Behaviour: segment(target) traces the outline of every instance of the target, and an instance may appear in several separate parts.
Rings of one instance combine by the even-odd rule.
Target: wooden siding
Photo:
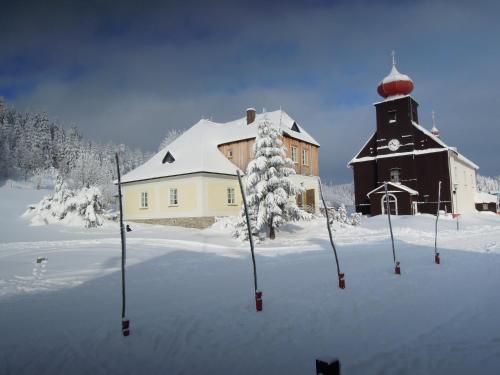
[[[318,163],[319,147],[284,135],[283,138],[283,142],[287,151],[287,155],[290,159],[292,146],[297,147],[297,163],[295,163],[295,170],[297,174],[319,176],[319,167]],[[253,157],[253,153],[252,149],[256,139],[248,139],[219,145],[218,148],[227,158],[242,170],[246,170],[247,165]],[[303,165],[302,154],[304,149],[307,151],[308,158],[307,165]]]

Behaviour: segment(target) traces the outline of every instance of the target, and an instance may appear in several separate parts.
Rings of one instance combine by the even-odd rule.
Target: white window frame
[[[148,192],[141,192],[140,207],[140,208],[145,209],[147,209],[149,207],[148,196]]]
[[[394,168],[390,169],[390,181],[393,183],[400,183],[401,181],[401,172],[400,168]],[[396,176],[397,176],[397,180],[394,178],[392,178]],[[392,174],[395,173],[394,175]]]
[[[304,148],[303,150],[302,148],[302,165],[307,166],[309,165],[308,150]]]
[[[389,210],[391,202],[394,202],[395,206],[395,215],[398,215],[398,206],[397,197],[393,194],[389,193],[388,192],[387,197],[389,200]],[[386,199],[386,194],[383,194],[381,200],[381,207],[382,215],[385,215],[386,213],[386,202],[385,197]]]
[[[235,205],[236,203],[235,188],[233,187],[227,187],[226,191],[227,193],[227,204],[230,205]]]
[[[172,206],[177,206],[178,204],[178,189],[176,188],[170,188],[169,191],[169,205]]]
[[[299,162],[297,160],[297,147],[295,146],[291,146],[291,158],[294,163],[295,163]]]

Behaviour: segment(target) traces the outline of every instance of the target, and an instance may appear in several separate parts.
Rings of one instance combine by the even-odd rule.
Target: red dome
[[[410,77],[404,74],[399,73],[394,64],[389,75],[383,79],[377,88],[377,92],[384,98],[401,95],[407,95],[412,92],[414,87],[413,82]]]

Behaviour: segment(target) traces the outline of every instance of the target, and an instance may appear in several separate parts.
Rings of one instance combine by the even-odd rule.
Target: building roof
[[[261,114],[257,114],[254,122],[247,126],[246,117],[226,123],[218,123],[203,119],[191,127],[178,138],[156,154],[146,162],[123,176],[121,181],[124,183],[178,175],[203,172],[220,174],[235,175],[239,168],[228,159],[217,147],[222,144],[257,137],[258,122],[266,116],[267,120],[275,126],[280,126],[283,133],[299,140],[318,146],[320,145],[284,111],[279,110]],[[171,157],[165,158],[168,152]]]
[[[349,161],[348,166],[352,164],[362,162],[397,156],[416,155],[438,152],[450,151],[456,154],[457,158],[474,169],[479,169],[479,167],[474,163],[458,152],[456,147],[452,147],[443,142],[440,138],[436,136],[426,129],[417,123],[412,120],[412,125],[417,129],[433,140],[443,148],[432,148],[420,150],[416,150],[405,152],[394,153],[372,156],[358,157],[366,146],[376,133],[372,134],[369,139],[361,149],[351,161]]]
[[[498,199],[498,196],[484,192],[478,191],[476,191],[475,194],[475,203],[497,203]]]
[[[411,195],[419,195],[419,194],[416,190],[412,189],[405,185],[398,183],[387,182],[388,188],[388,193],[396,193],[401,191],[405,191]],[[367,193],[367,197],[370,197],[371,194],[383,189],[384,190],[379,193],[385,194],[385,187],[383,183],[382,185],[378,187]],[[399,190],[390,190],[389,191],[389,186],[390,186],[394,189],[394,188]]]

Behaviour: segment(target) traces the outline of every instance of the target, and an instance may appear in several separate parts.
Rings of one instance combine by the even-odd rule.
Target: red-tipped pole
[[[256,291],[255,294],[256,307],[256,311],[262,311],[263,304],[262,299],[262,291]]]
[[[339,288],[341,289],[345,289],[345,284],[344,273],[339,273],[338,277],[339,279]]]
[[[256,265],[254,250],[254,246],[251,226],[249,217],[248,210],[245,193],[239,170],[237,170],[237,175],[240,187],[242,197],[246,220],[249,239],[252,261],[253,265],[254,285],[255,296],[256,304],[256,312],[262,311],[262,291],[258,290],[257,276]]]
[[[129,328],[130,324],[129,320],[125,318],[123,318],[122,321],[122,333],[124,337],[129,336],[130,332]]]
[[[440,202],[441,196],[440,194],[441,190],[441,181],[439,181],[438,186],[438,196],[437,209],[435,225],[435,264],[440,264],[440,255],[438,251],[437,252],[437,247],[438,227],[438,222],[440,214],[440,210],[441,200]]]
[[[344,273],[341,273],[340,270],[339,261],[335,245],[333,238],[331,229],[330,224],[328,210],[323,194],[322,190],[322,186],[320,178],[318,176],[318,182],[320,194],[324,208],[325,212],[327,227],[330,241],[334,254],[336,263],[337,271],[339,282],[339,288],[341,289],[345,289],[345,284]]]
[[[400,263],[401,262],[397,261],[395,267],[395,274],[397,275],[401,275]]]
[[[122,297],[122,309],[121,313],[122,321],[122,332],[123,336],[127,337],[130,333],[129,329],[130,321],[125,317],[126,311],[126,299],[125,276],[126,250],[126,240],[125,227],[123,221],[123,206],[122,202],[121,181],[118,152],[115,155],[117,169],[118,185],[119,208],[120,212],[120,225],[121,245],[122,249],[121,256],[121,265]],[[129,227],[127,224],[127,230]]]

